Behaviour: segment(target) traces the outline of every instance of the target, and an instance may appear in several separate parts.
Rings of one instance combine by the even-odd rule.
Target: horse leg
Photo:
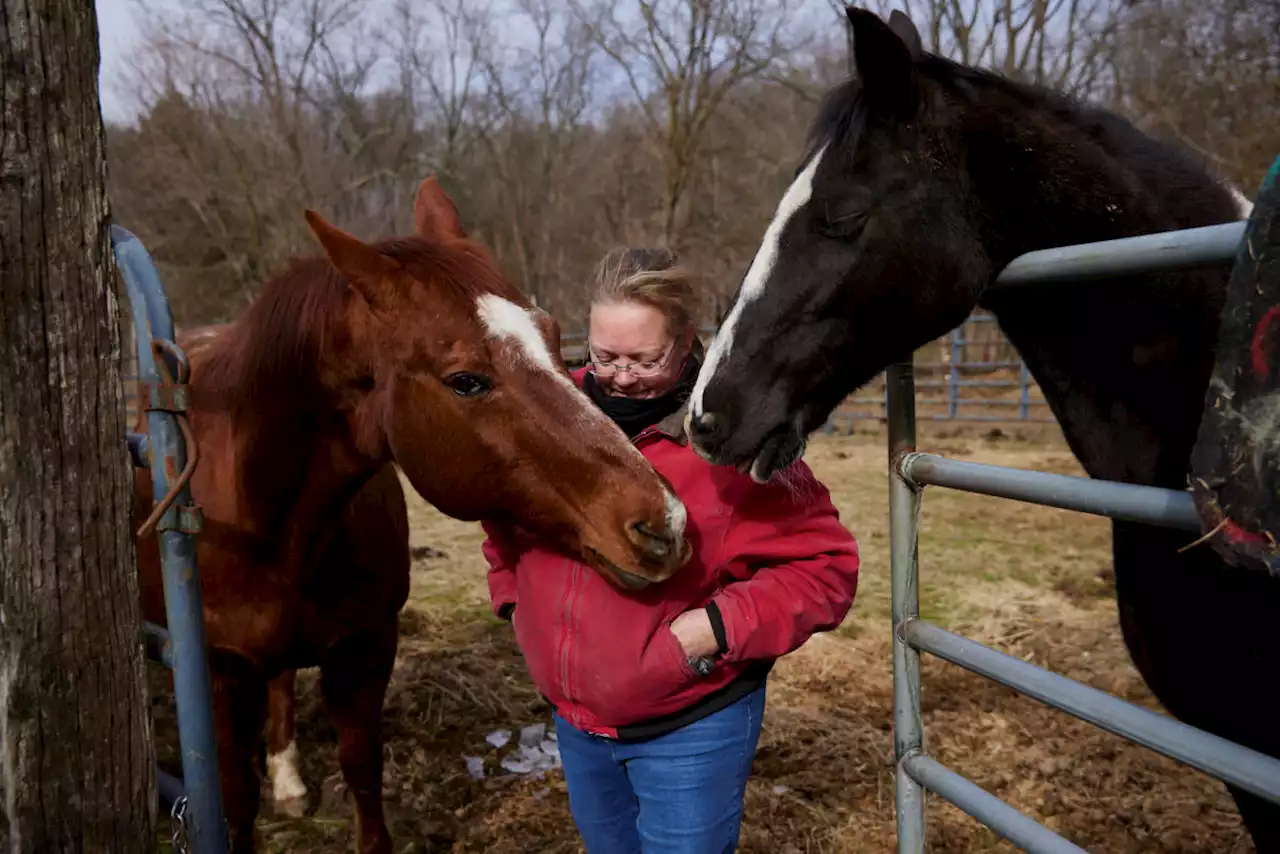
[[[1280,644],[1270,627],[1280,609],[1280,585],[1265,575],[1227,567],[1205,549],[1183,553],[1176,551],[1187,539],[1176,532],[1148,529],[1128,523],[1114,524],[1117,596],[1122,631],[1129,653],[1150,690],[1170,713],[1184,722],[1273,757],[1280,757],[1280,729],[1274,724],[1271,683],[1264,676],[1280,656]],[[1228,785],[1237,808],[1259,854],[1280,854],[1280,806]]]
[[[328,651],[321,665],[321,686],[325,704],[338,732],[340,765],[346,785],[354,797],[357,817],[356,830],[357,851],[361,854],[390,854],[392,842],[385,820],[382,801],[382,745],[381,723],[384,698],[393,667],[397,644],[397,634],[393,623],[390,631],[346,636]]]
[[[1227,786],[1236,804],[1237,808],[1254,844],[1257,854],[1280,854],[1280,806],[1251,794],[1234,786]]]
[[[295,736],[295,694],[296,670],[286,670],[268,684],[267,756],[266,760],[267,772],[271,781],[274,809],[279,814],[299,818],[306,813],[308,792],[299,772],[299,753]]]
[[[209,656],[223,798],[232,854],[251,854],[254,850],[254,826],[259,807],[261,779],[257,758],[266,712],[266,682],[259,670],[247,658],[221,650],[210,649]]]

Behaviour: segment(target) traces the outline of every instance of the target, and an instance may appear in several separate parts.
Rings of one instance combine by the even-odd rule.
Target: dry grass
[[[399,852],[579,852],[561,777],[505,780],[483,736],[492,729],[550,720],[549,712],[528,681],[506,625],[489,616],[478,526],[447,520],[412,496],[414,543],[446,553],[416,562],[411,603],[402,618],[402,652],[386,706],[386,806]],[[742,852],[889,852],[894,847],[887,503],[884,436],[865,425],[857,436],[815,440],[807,456],[861,542],[864,565],[857,602],[846,624],[779,662],[770,679],[767,715],[747,799]],[[1211,779],[927,656],[922,667],[927,748],[940,760],[1093,852],[1205,852],[1239,854],[1253,850],[1223,787]],[[928,493],[922,518],[922,610],[925,616],[978,640],[1133,701],[1156,707],[1126,656],[1117,625],[1110,573],[1109,528],[1103,519],[939,490]],[[335,733],[321,711],[312,674],[303,674],[298,725],[304,777],[320,806],[303,820],[276,819],[264,797],[263,851],[348,852],[351,848],[352,809],[338,796]],[[968,459],[1077,473],[1053,427],[987,428],[927,425],[921,447]],[[929,848],[935,852],[1000,852],[1016,850],[935,797],[929,801]],[[485,756],[490,779],[476,782],[465,773],[463,754]],[[164,714],[159,733],[167,746],[172,738],[172,719]]]

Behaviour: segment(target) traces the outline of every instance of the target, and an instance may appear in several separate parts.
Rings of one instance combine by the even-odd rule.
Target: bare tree
[[[481,130],[481,138],[495,173],[494,206],[499,213],[494,232],[495,241],[513,258],[519,279],[535,302],[549,303],[553,280],[566,278],[562,262],[565,244],[573,242],[572,220],[565,216],[566,201],[583,166],[586,115],[592,102],[594,46],[585,28],[552,0],[516,0],[508,26],[523,31],[526,44],[515,46],[505,55],[491,50],[485,57],[486,89],[497,119]]]
[[[472,0],[398,0],[395,13],[395,29],[401,34],[398,49],[402,87],[413,93],[414,105],[421,105],[424,121],[431,127],[435,141],[431,155],[433,169],[446,184],[457,169],[464,154],[490,119],[484,112],[486,53],[496,40],[491,27],[491,9]]]
[[[261,281],[291,254],[312,248],[297,215],[303,206],[322,206],[358,232],[402,232],[407,225],[408,195],[423,175],[434,171],[447,183],[473,233],[490,244],[504,270],[570,327],[583,317],[583,283],[602,252],[614,243],[668,239],[717,276],[715,292],[726,291],[769,206],[765,188],[778,185],[791,170],[819,90],[813,70],[831,65],[780,0],[649,6],[635,33],[614,29],[640,12],[535,0],[437,0],[391,3],[388,17],[352,16],[341,26],[325,24],[329,1],[202,0],[180,15],[161,18],[139,59],[134,81],[144,109],[136,127],[111,128],[112,191],[123,217],[147,242],[173,289],[175,308],[182,322],[218,322],[236,314]],[[324,35],[308,52],[306,33]]]
[[[1144,0],[1124,10],[1109,58],[1113,64],[1116,87],[1112,102],[1150,132],[1172,138],[1203,156],[1215,170],[1251,196],[1280,147],[1280,3],[1275,0],[1226,0],[1208,5],[1182,0]]]
[[[113,164],[129,177],[112,188],[132,216],[153,226],[142,230],[166,275],[180,255],[185,262],[179,281],[199,282],[194,289],[175,288],[175,305],[181,310],[191,299],[237,310],[273,269],[295,253],[312,245],[300,213],[306,206],[325,207],[349,222],[365,209],[349,203],[351,196],[383,175],[362,154],[386,131],[367,118],[378,106],[361,100],[376,54],[361,51],[350,37],[358,35],[368,0],[197,0],[176,12],[137,0],[150,22],[148,44],[134,70],[135,88],[149,110],[136,132],[112,146]],[[157,169],[168,176],[168,193],[148,193]]]
[[[861,3],[885,16],[895,7],[905,12],[920,31],[927,50],[968,65],[989,68],[1009,77],[1043,85],[1072,94],[1097,94],[1107,67],[1104,48],[1120,7],[1118,0],[872,0]],[[845,4],[835,0],[830,6],[842,10]]]
[[[140,636],[139,592],[133,543],[131,469],[123,443],[120,330],[105,181],[104,136],[97,89],[98,37],[93,5],[77,0],[0,0],[0,158],[6,177],[0,188],[0,781],[4,798],[0,837],[12,852],[144,851],[155,847],[156,795],[149,699]]]
[[[647,122],[652,138],[659,143],[664,167],[659,225],[661,241],[668,244],[678,243],[681,207],[699,166],[698,159],[708,126],[729,93],[747,81],[775,72],[787,56],[805,41],[787,30],[791,0],[639,0],[635,3],[619,3],[603,0],[589,7],[576,0],[574,5],[599,47],[614,62]]]

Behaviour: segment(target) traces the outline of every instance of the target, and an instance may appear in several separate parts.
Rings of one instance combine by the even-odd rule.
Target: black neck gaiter
[[[661,396],[644,399],[627,398],[609,395],[599,384],[591,373],[587,373],[583,382],[583,389],[596,405],[622,429],[631,440],[643,431],[679,410],[691,395],[702,360],[701,343],[696,341],[692,351],[687,358],[683,370],[672,388]]]

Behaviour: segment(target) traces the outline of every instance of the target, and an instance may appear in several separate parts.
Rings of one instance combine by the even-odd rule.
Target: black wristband
[[[497,616],[504,620],[511,621],[516,606],[516,602],[508,602],[500,605],[497,611]]]
[[[723,656],[728,652],[727,639],[722,615],[718,606],[713,600],[704,605],[717,643],[717,656]]]

